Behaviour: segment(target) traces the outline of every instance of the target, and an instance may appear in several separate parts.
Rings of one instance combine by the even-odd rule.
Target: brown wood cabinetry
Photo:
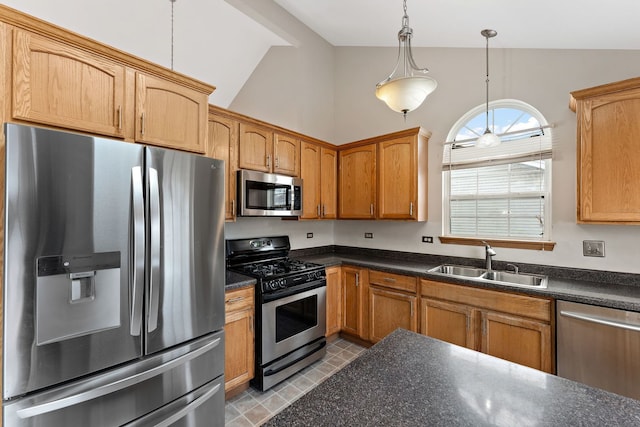
[[[418,312],[416,290],[417,292],[417,278],[406,276],[369,270],[369,340],[374,343],[379,341],[394,330],[398,328],[402,328],[417,332],[418,328]]]
[[[572,92],[572,106],[577,114],[577,222],[635,224],[640,224],[640,133],[640,77]]]
[[[553,306],[549,299],[443,283],[422,279],[420,288],[421,302],[421,333],[547,372],[553,373],[554,368],[553,357],[554,353],[552,332]]]
[[[7,22],[1,35],[8,66],[4,92],[11,101],[11,106],[4,116],[6,121],[27,122],[121,138],[142,143],[200,153],[204,153],[207,135],[207,101],[213,87],[41,21],[32,19],[2,6],[0,20]]]
[[[356,267],[348,266],[341,267],[342,285],[342,332],[364,340],[368,340],[368,270]]]
[[[254,287],[248,287],[226,292],[225,297],[225,392],[246,384],[254,377]]]
[[[287,135],[276,133],[270,128],[248,123],[241,122],[240,127],[239,168],[260,171],[270,173],[278,173],[293,176],[299,176],[300,172],[300,140]]]
[[[420,128],[413,128],[407,130],[351,143],[340,147],[339,217],[349,219],[383,219],[427,221],[427,187],[428,151],[427,146],[429,135]]]
[[[339,151],[339,217],[345,219],[375,219],[376,193],[376,144],[369,144]]]
[[[208,135],[207,142],[208,146],[206,152],[207,156],[225,161],[226,174],[225,185],[225,220],[234,220],[236,215],[235,208],[236,199],[237,161],[239,123],[235,120],[210,113],[209,116]]]
[[[123,110],[125,106],[125,67],[119,64],[75,47],[23,30],[15,29],[13,33],[12,90],[12,117],[16,119],[90,132],[119,137],[124,137],[124,123]]]
[[[135,140],[143,143],[199,153],[204,153],[207,135],[207,117],[208,95],[193,89],[179,85],[164,79],[138,72],[136,82],[136,114],[135,127],[136,133]]]
[[[303,214],[301,218],[306,219],[335,219],[337,212],[336,208],[337,204],[337,151],[304,141],[302,141],[300,154],[301,160],[301,177],[303,181]]]
[[[341,274],[341,267],[328,267],[326,270],[326,306],[327,310],[326,317],[326,332],[325,336],[329,337],[330,336],[340,332],[342,325],[342,297]]]

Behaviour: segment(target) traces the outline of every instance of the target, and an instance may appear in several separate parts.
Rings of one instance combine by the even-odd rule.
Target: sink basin
[[[480,276],[483,279],[512,285],[533,287],[546,288],[547,284],[547,276],[523,273],[515,273],[504,271],[491,270],[486,272]]]
[[[454,276],[458,276],[476,278],[480,277],[486,270],[479,268],[453,265],[443,264],[427,271],[433,273],[437,273]]]

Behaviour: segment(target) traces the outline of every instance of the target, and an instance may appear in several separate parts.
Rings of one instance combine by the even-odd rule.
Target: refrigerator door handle
[[[118,379],[109,383],[92,389],[55,400],[48,401],[21,409],[16,411],[16,415],[20,418],[24,419],[60,410],[72,406],[112,393],[117,392],[169,371],[174,368],[182,364],[186,364],[190,361],[211,350],[222,342],[220,337],[199,348],[146,371],[138,373],[123,379]]]
[[[149,184],[149,217],[150,237],[149,241],[150,255],[149,259],[150,265],[149,290],[149,308],[147,332],[151,332],[158,328],[159,306],[159,285],[160,263],[160,231],[161,227],[160,220],[160,201],[158,177],[157,169],[152,168],[148,168]]]
[[[132,296],[130,334],[133,336],[139,336],[141,332],[142,314],[143,304],[142,299],[144,284],[145,242],[144,207],[143,187],[142,178],[142,167],[136,166],[131,169],[131,193],[133,210],[132,225],[132,242],[131,261],[131,294]]]

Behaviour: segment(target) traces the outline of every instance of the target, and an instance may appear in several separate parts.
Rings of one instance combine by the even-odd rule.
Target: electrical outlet
[[[433,237],[431,236],[422,236],[422,242],[425,243],[433,243]]]
[[[598,257],[605,257],[605,241],[587,240],[583,240],[583,256]]]
[[[374,233],[367,232],[365,234],[364,232],[364,237],[370,239],[372,239],[374,235],[372,234]]]
[[[313,238],[314,236],[312,232],[308,232],[306,236],[308,237],[306,238]]]

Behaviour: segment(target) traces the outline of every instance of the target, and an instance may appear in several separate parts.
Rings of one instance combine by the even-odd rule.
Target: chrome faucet
[[[509,268],[513,268],[514,274],[519,274],[519,267],[514,264],[507,264],[506,266],[507,272]]]
[[[484,243],[485,247],[485,263],[486,267],[485,267],[487,271],[491,271],[492,269],[492,264],[491,257],[495,256],[496,254],[495,250],[485,241],[481,242]]]

